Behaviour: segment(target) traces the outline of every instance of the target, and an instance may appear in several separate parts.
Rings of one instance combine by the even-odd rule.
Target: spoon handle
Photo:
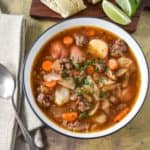
[[[30,135],[28,131],[23,124],[19,116],[18,115],[17,111],[16,110],[16,106],[15,106],[13,97],[12,96],[12,100],[11,100],[13,108],[15,115],[15,117],[18,123],[23,135],[25,139],[28,144],[29,148],[29,150],[37,150],[37,148],[34,143],[31,136]]]

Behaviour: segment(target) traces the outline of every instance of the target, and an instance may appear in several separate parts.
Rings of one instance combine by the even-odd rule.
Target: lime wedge
[[[123,9],[126,14],[130,17],[134,15],[135,15],[136,12],[141,3],[141,0],[116,0],[116,3]]]
[[[120,9],[116,6],[110,2],[106,0],[103,0],[102,5],[103,10],[108,17],[115,22],[119,24],[126,25],[130,23],[131,21],[131,19]]]

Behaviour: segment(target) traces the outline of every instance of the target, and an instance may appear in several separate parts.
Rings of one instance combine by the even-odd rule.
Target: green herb
[[[92,60],[88,60],[82,64],[82,66],[78,63],[72,63],[72,59],[71,62],[75,68],[75,69],[79,71],[83,71],[87,69],[88,66],[93,65],[96,63],[102,64],[103,62],[99,59],[90,59]],[[98,71],[98,70],[97,69],[97,71]]]
[[[79,88],[77,89],[76,90],[76,94],[79,96],[83,96],[84,92],[84,91]]]
[[[107,68],[106,66],[104,69],[104,72],[108,72],[109,70],[108,66]]]
[[[80,88],[76,88],[76,91],[75,91],[78,96],[83,96],[85,94],[89,94],[89,92],[86,88],[82,87]]]
[[[93,83],[86,79],[84,81],[84,85],[88,85],[92,86],[93,84]]]
[[[100,96],[99,94],[100,98],[103,98],[105,94],[103,91],[100,91]]]
[[[80,66],[79,63],[74,63],[76,64],[73,64],[76,70],[80,70]]]
[[[81,78],[79,81],[79,85],[80,87],[84,84],[85,78]]]
[[[89,85],[90,84],[88,80],[85,79],[84,83],[85,85]]]
[[[64,70],[61,74],[62,77],[65,78],[69,76],[67,72],[65,71]]]
[[[79,78],[78,78],[74,76],[73,79],[75,83],[75,84],[79,82]]]
[[[76,87],[80,87],[84,85],[85,83],[86,78],[84,77],[81,78],[73,77],[74,82],[76,86]]]
[[[103,64],[102,60],[98,59],[97,60],[98,65],[99,64]]]
[[[90,117],[88,113],[86,112],[81,113],[79,115],[79,119],[85,119]]]
[[[91,59],[93,60],[89,60],[84,63],[82,67],[82,70],[84,70],[89,66],[95,64],[96,60],[97,59]]]

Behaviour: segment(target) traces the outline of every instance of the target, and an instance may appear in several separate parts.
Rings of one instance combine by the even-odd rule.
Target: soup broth
[[[31,80],[32,90],[36,103],[44,114],[53,122],[65,129],[77,132],[95,132],[109,127],[121,121],[130,111],[137,98],[139,91],[141,82],[140,81],[140,74],[137,62],[132,52],[125,41],[108,31],[92,26],[81,26],[79,27],[71,28],[57,34],[49,39],[39,52],[34,61],[31,74]]]

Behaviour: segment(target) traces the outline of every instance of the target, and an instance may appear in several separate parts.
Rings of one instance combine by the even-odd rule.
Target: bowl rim
[[[143,106],[145,101],[148,94],[149,88],[149,84],[148,84],[150,79],[149,78],[150,71],[149,68],[147,59],[145,54],[137,40],[132,36],[134,35],[130,35],[127,31],[116,24],[112,22],[96,17],[80,17],[76,18],[68,18],[61,21],[49,27],[38,36],[29,49],[24,59],[23,68],[23,90],[25,94],[25,96],[30,107],[34,113],[43,124],[48,126],[49,128],[58,133],[64,136],[70,137],[72,138],[85,140],[88,139],[94,139],[103,137],[108,136],[116,132],[117,132],[128,125],[137,115],[141,110]],[[66,134],[65,132],[59,131],[54,128],[46,123],[40,116],[33,107],[30,101],[30,99],[26,90],[25,83],[25,69],[29,54],[30,54],[31,50],[35,44],[46,32],[50,30],[54,27],[64,22],[71,20],[75,20],[77,19],[97,19],[109,24],[113,26],[115,26],[124,32],[133,39],[134,42],[136,43],[140,50],[142,54],[145,61],[145,63],[147,71],[147,82],[148,82],[146,87],[146,91],[142,102],[138,110],[133,117],[128,120],[124,126],[120,127],[116,130],[112,131],[111,132],[104,135],[98,135],[94,137],[82,137],[70,135]],[[112,31],[111,32],[119,37],[117,34]],[[101,28],[107,31],[107,29],[100,27]],[[48,117],[47,118],[48,120],[52,122]],[[59,30],[56,34],[60,32]],[[57,124],[54,125],[58,126]],[[84,24],[83,26],[85,26]],[[62,128],[61,126],[60,128]],[[72,133],[74,133],[73,131]],[[90,133],[89,134],[90,136]]]

